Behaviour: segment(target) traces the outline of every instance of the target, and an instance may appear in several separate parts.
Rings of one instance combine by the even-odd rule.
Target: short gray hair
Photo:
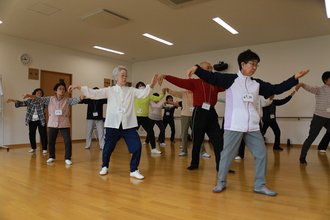
[[[116,80],[118,77],[121,70],[125,70],[127,73],[127,70],[125,66],[120,66],[122,65],[118,66],[113,70],[113,71],[112,75],[114,80]]]

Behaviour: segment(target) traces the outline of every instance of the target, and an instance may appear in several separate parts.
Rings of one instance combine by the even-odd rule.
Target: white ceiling
[[[0,25],[0,34],[12,36],[111,58],[129,62],[136,62],[201,52],[259,44],[328,35],[330,35],[330,19],[327,20],[323,0],[197,0],[182,4],[180,8],[169,7],[160,0],[0,0],[0,18],[4,23]],[[80,18],[101,9],[105,9],[128,19],[126,23],[110,28],[101,27],[86,23]],[[211,18],[220,17],[238,31],[239,35],[233,35],[216,24]],[[146,32],[162,38],[173,43],[173,46],[168,46],[146,38],[142,34]],[[94,44],[126,53],[123,56],[93,49]]]

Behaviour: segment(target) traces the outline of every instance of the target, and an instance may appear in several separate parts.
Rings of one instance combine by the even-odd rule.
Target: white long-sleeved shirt
[[[138,126],[137,122],[137,118],[135,112],[135,107],[134,102],[135,98],[145,98],[149,95],[152,90],[148,84],[145,89],[138,89],[131,87],[122,86],[115,85],[115,86],[94,90],[82,85],[81,89],[82,93],[88,98],[94,99],[98,99],[107,98],[107,107],[106,114],[105,127],[118,129],[122,123],[122,128],[125,129],[133,128]]]

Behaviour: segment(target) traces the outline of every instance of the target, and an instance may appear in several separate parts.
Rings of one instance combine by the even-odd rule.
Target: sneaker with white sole
[[[55,159],[53,158],[49,158],[47,161],[47,163],[50,163],[55,161]]]
[[[318,150],[319,153],[326,153],[326,150]]]
[[[85,149],[90,149],[90,147],[86,146]]]
[[[72,161],[68,159],[66,159],[65,162],[67,165],[72,165]]]
[[[184,152],[180,152],[182,153],[178,154],[179,157],[187,156],[188,154]]]
[[[163,153],[155,148],[153,149],[151,149],[151,153],[154,154],[160,154]]]
[[[210,158],[212,156],[206,153],[205,153],[201,155],[201,157]]]
[[[164,143],[160,143],[160,146],[166,146],[167,144],[163,142]]]
[[[226,186],[224,185],[218,184],[217,186],[213,188],[213,192],[215,193],[219,193],[226,189]]]
[[[46,154],[47,152],[47,150],[43,150],[43,154]]]
[[[235,159],[236,160],[240,160],[243,159],[239,156],[236,156]]]
[[[137,170],[135,171],[130,173],[130,177],[132,177],[138,179],[144,179],[144,176],[140,174],[139,170]]]
[[[101,175],[106,175],[108,172],[108,168],[106,167],[102,167],[101,171],[98,173]]]
[[[147,143],[145,142],[143,142],[142,145],[147,145]]]
[[[36,151],[35,149],[32,149],[27,152],[32,153]]]
[[[254,192],[257,193],[266,195],[271,196],[276,196],[277,194],[277,193],[265,187],[259,190],[254,189]]]

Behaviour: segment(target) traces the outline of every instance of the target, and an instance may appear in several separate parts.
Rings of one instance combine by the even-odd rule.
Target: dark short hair
[[[93,90],[98,90],[99,88],[98,87],[94,87]]]
[[[65,88],[65,92],[66,90],[66,84],[63,82],[59,83],[58,83],[54,86],[53,91],[57,91],[58,87],[60,86],[64,86]]]
[[[260,60],[260,59],[258,55],[249,49],[245,51],[241,53],[240,53],[237,59],[240,71],[242,68],[241,64],[243,61],[246,65],[249,61],[253,60],[257,60],[259,64]]]
[[[136,84],[136,88],[139,88],[141,85],[145,87],[146,85],[141,81],[140,81]]]
[[[35,94],[39,91],[41,91],[43,97],[44,95],[44,93],[42,89],[40,88],[36,88],[32,93],[32,95],[37,95]]]
[[[159,93],[153,93],[153,96],[160,96]]]
[[[323,73],[322,76],[322,80],[325,85],[326,83],[327,82],[324,82],[330,78],[330,71],[327,71]]]
[[[173,96],[169,95],[166,96],[166,100],[168,100],[170,98],[174,99],[173,98]]]

